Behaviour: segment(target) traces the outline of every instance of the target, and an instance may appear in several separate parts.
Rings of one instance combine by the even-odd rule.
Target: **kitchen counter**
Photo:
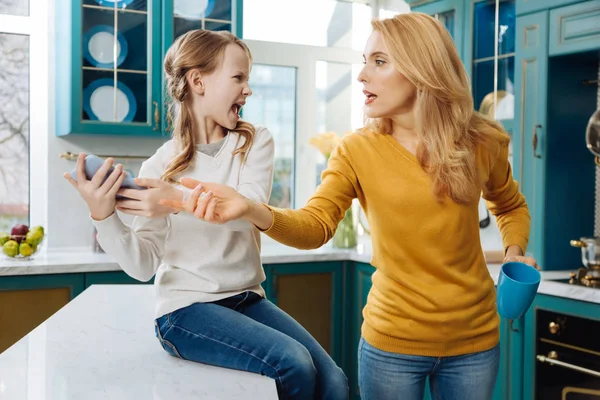
[[[95,253],[88,251],[51,251],[37,255],[33,260],[25,261],[13,260],[4,258],[0,259],[0,279],[4,276],[17,276],[51,274],[100,272],[109,271],[121,271],[120,267],[112,257],[104,253]],[[327,261],[351,261],[365,263],[370,263],[372,251],[370,243],[362,241],[355,249],[335,249],[328,244],[318,249],[312,250],[300,250],[275,243],[270,243],[262,246],[262,259],[264,264],[274,264],[297,263]],[[551,295],[600,304],[600,289],[595,289],[558,282],[553,280],[568,278],[570,270],[542,272],[542,281],[537,292]],[[484,251],[492,278],[497,281],[502,258],[497,251]]]
[[[0,398],[13,400],[52,399],[109,399],[113,400],[128,399],[245,399],[252,398],[268,400],[277,400],[275,382],[271,379],[256,374],[208,366],[175,358],[164,351],[154,335],[153,316],[155,291],[151,285],[95,285],[87,290],[0,355]]]
[[[112,257],[104,253],[96,253],[79,249],[72,250],[52,251],[38,254],[31,260],[10,259],[0,254],[0,276],[53,274],[91,272],[120,271],[120,267]],[[338,261],[343,260],[370,263],[372,251],[370,240],[363,238],[355,249],[335,249],[329,243],[316,250],[300,250],[274,242],[263,244],[261,253],[263,264],[312,262],[325,261]],[[484,251],[486,258],[489,262],[500,262],[502,258],[501,251]]]

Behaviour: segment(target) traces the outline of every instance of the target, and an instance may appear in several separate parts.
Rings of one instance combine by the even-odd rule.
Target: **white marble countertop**
[[[50,251],[36,255],[30,260],[13,259],[0,255],[0,276],[51,274],[111,271],[118,271],[122,269],[111,256],[105,253],[96,253],[89,251],[75,250],[69,251]],[[327,245],[315,250],[300,250],[279,244],[263,245],[261,255],[264,264],[344,260],[356,261],[368,263],[371,261],[371,247],[366,245],[360,245],[353,250],[337,249]]]
[[[208,366],[175,358],[165,352],[154,335],[153,319],[154,303],[154,288],[150,285],[94,285],[88,289],[27,335],[0,355],[0,399],[15,400],[143,399],[166,400],[209,399],[222,400],[246,399],[277,400],[275,381],[260,375]]]
[[[0,279],[4,276],[50,274],[115,271],[121,271],[120,267],[112,257],[104,253],[77,250],[75,251],[50,251],[37,255],[34,259],[27,261],[21,261],[4,257],[0,259]],[[356,248],[348,250],[332,248],[329,244],[314,250],[300,250],[275,243],[263,244],[261,255],[264,264],[312,262],[325,261],[352,261],[370,263],[372,251],[370,242],[362,241]],[[557,279],[567,279],[571,270],[542,272],[542,281],[537,292],[541,293],[600,304],[600,290],[553,281]],[[491,275],[496,282],[499,273],[500,265],[495,251],[485,252],[490,261],[488,265]]]

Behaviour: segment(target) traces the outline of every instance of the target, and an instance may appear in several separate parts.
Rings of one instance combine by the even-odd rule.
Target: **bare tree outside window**
[[[0,33],[0,231],[5,231],[17,223],[28,224],[29,214],[29,36],[4,33]],[[5,10],[7,3],[19,3],[15,0],[0,0],[0,10]]]

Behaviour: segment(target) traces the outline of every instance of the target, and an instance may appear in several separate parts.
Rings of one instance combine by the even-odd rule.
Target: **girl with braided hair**
[[[187,189],[178,183],[183,177],[215,181],[233,188],[256,202],[267,202],[271,192],[273,173],[274,143],[268,130],[241,120],[238,113],[252,92],[248,83],[252,59],[247,45],[230,33],[195,30],[180,36],[167,52],[164,63],[171,113],[174,117],[173,137],[142,165],[137,183],[147,190],[119,189],[125,175],[120,164],[103,183],[103,179],[114,161],[109,158],[90,181],[84,178],[84,154],[77,161],[77,182],[65,175],[87,203],[93,223],[98,231],[98,241],[105,251],[116,259],[126,273],[141,281],[149,281],[154,275],[157,298],[155,313],[155,332],[164,350],[173,356],[188,360],[265,375],[274,379],[281,399],[348,399],[348,382],[343,372],[313,337],[296,321],[266,299],[261,284],[265,279],[260,256],[260,232],[251,222],[235,221],[217,226],[158,203],[160,199],[197,202],[201,191]],[[122,222],[114,209],[136,216],[131,228]]]

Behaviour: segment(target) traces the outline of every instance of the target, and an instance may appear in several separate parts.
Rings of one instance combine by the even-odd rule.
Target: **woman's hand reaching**
[[[244,217],[250,208],[250,201],[231,187],[222,184],[201,182],[191,178],[182,178],[180,183],[184,186],[193,190],[186,202],[166,199],[160,200],[160,204],[181,211],[186,211],[192,214],[197,218],[213,223],[220,224],[239,219]]]

